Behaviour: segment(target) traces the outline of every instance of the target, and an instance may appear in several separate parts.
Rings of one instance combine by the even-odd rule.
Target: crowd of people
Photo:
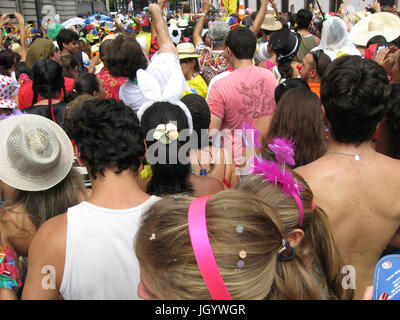
[[[294,13],[281,13],[273,0],[261,0],[259,11],[212,7],[209,0],[203,0],[200,14],[184,4],[179,12],[167,11],[164,0],[159,0],[137,13],[103,20],[101,14],[82,23],[65,26],[57,23],[38,28],[33,21],[26,24],[21,13],[0,15],[0,255],[0,299],[205,299],[332,300],[371,299],[375,267],[380,257],[400,251],[400,203],[396,195],[400,184],[400,21],[396,8],[376,1],[359,13],[344,0],[337,13],[322,12],[319,6],[301,9]],[[376,298],[389,301],[395,294],[388,292]],[[344,281],[349,266],[355,271]]]

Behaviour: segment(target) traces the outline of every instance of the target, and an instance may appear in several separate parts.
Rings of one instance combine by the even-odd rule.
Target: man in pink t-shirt
[[[227,128],[230,129],[241,128],[244,121],[253,125],[258,118],[273,113],[275,108],[274,91],[278,83],[272,73],[265,69],[253,65],[252,60],[256,47],[256,38],[254,34],[246,28],[236,28],[229,33],[226,40],[226,44],[225,55],[235,70],[227,76],[214,83],[208,97],[208,102],[212,116],[211,121],[210,129],[214,128],[220,130]]]
[[[254,34],[247,28],[241,27],[230,31],[225,42],[226,46],[224,54],[234,69],[230,74],[215,82],[211,89],[207,100],[211,113],[211,119],[210,130],[214,129],[221,130],[228,129],[232,131],[235,129],[242,129],[244,121],[253,126],[258,118],[274,113],[276,105],[274,97],[274,91],[278,83],[273,74],[267,69],[258,67],[253,65],[252,59],[256,49],[256,44],[257,40]]]

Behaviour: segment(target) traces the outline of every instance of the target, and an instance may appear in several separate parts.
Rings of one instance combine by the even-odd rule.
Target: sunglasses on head
[[[318,75],[319,73],[318,66],[319,68],[318,61],[321,53],[323,53],[323,50],[321,49],[317,49],[319,50],[312,51],[313,60],[314,60],[316,64],[316,70]]]

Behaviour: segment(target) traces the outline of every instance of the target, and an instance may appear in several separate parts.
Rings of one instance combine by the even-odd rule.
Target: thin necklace
[[[354,158],[355,161],[360,161],[360,157],[365,155],[371,152],[372,151],[373,151],[372,147],[370,150],[361,154],[348,154],[340,152],[335,152],[329,151],[325,153],[328,154],[337,154],[349,156],[355,157]]]

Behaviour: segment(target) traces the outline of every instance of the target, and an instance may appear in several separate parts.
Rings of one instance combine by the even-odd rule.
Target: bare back
[[[314,193],[314,200],[327,213],[336,244],[344,260],[345,264],[354,266],[356,271],[356,292],[355,299],[360,298],[366,286],[372,285],[375,266],[383,251],[396,232],[400,224],[400,162],[373,151],[362,157],[360,161],[355,161],[354,157],[337,154],[326,155],[306,166],[300,167],[294,170],[305,178]]]

